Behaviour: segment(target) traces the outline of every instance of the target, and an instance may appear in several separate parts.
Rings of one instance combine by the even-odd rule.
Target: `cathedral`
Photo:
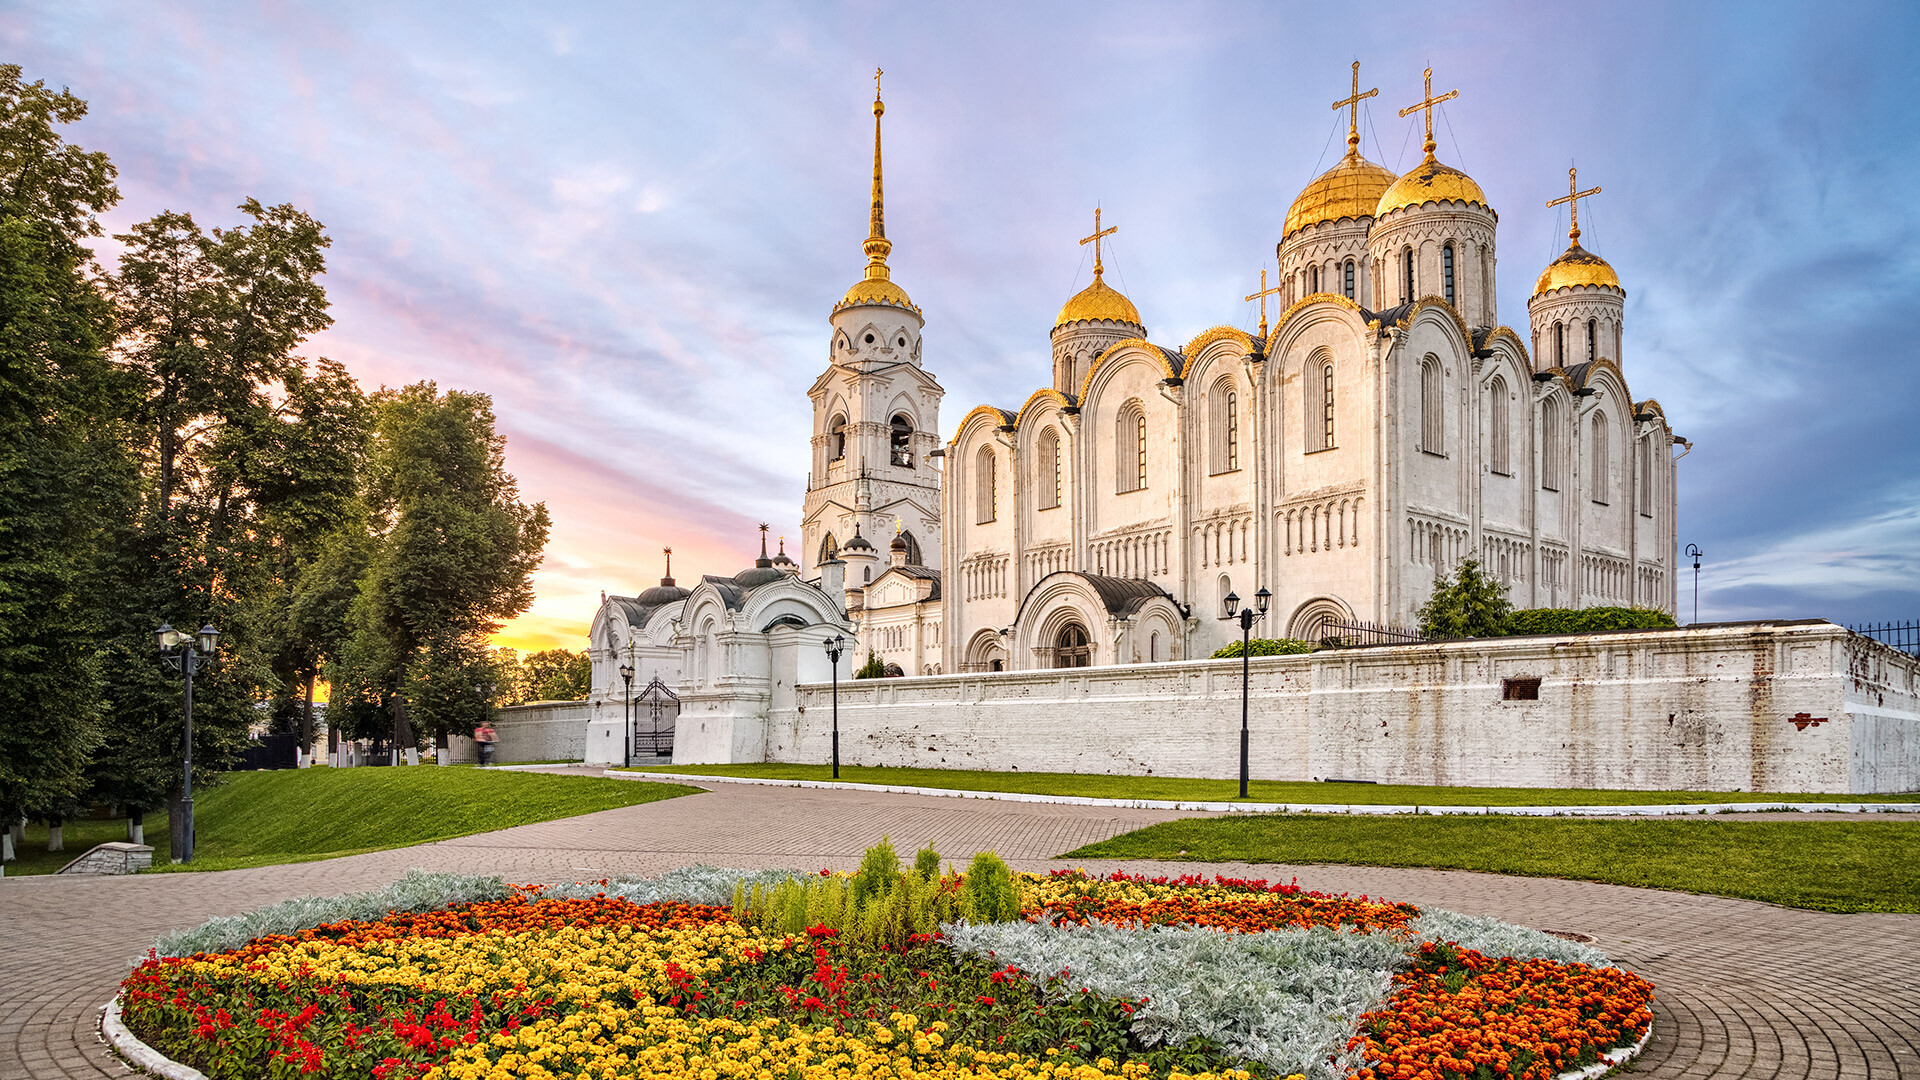
[[[925,365],[922,310],[892,277],[884,218],[879,94],[865,273],[832,307],[828,366],[810,388],[814,422],[797,564],[782,551],[738,575],[607,599],[593,625],[597,696],[638,637],[694,695],[742,660],[715,636],[827,627],[849,635],[854,665],[873,653],[894,674],[916,675],[1140,663],[1204,657],[1240,636],[1225,599],[1264,594],[1265,616],[1255,635],[1313,640],[1379,627],[1411,627],[1437,576],[1477,557],[1519,607],[1639,606],[1675,610],[1675,447],[1686,449],[1657,401],[1632,398],[1621,354],[1625,292],[1612,266],[1580,245],[1579,200],[1594,195],[1569,174],[1569,247],[1537,274],[1523,331],[1501,324],[1496,309],[1496,213],[1477,182],[1436,158],[1431,109],[1458,93],[1425,94],[1400,115],[1425,114],[1424,158],[1402,176],[1360,155],[1358,64],[1354,66],[1346,155],[1294,198],[1278,230],[1276,279],[1261,271],[1259,331],[1217,326],[1182,344],[1154,344],[1136,304],[1105,281],[1101,242],[1117,230],[1095,212],[1093,282],[1064,303],[1050,331],[1052,379],[1023,399],[974,406],[944,445],[939,437],[943,388]],[[797,658],[796,680],[826,679],[826,661]],[[698,623],[703,591],[721,623]]]

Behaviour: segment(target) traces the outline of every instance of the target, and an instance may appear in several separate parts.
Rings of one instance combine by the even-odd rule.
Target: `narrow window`
[[[1343,273],[1343,294],[1350,300],[1355,299],[1355,273],[1356,269],[1354,261],[1349,260],[1344,264]]]
[[[1146,423],[1143,409],[1136,400],[1124,405],[1116,421],[1115,442],[1116,491],[1122,493],[1139,490],[1145,487],[1146,471]]]
[[[992,523],[996,518],[996,508],[997,464],[991,448],[983,446],[976,457],[976,523]]]
[[[1522,700],[1538,700],[1541,679],[1537,677],[1504,678],[1502,699],[1511,701]]]
[[[837,461],[844,459],[846,450],[846,421],[843,415],[836,414],[829,422],[829,448],[830,460]]]
[[[1561,460],[1559,422],[1558,417],[1559,407],[1557,398],[1550,398],[1542,403],[1540,417],[1541,437],[1541,485],[1545,490],[1559,491],[1561,486],[1560,480]]]
[[[1444,298],[1449,305],[1455,304],[1455,279],[1454,248],[1452,244],[1448,244],[1443,247],[1442,260]]]
[[[1588,322],[1587,349],[1587,360],[1591,362],[1597,359],[1597,348],[1598,326],[1597,319],[1590,318]]]
[[[1653,461],[1654,457],[1654,442],[1650,436],[1639,440],[1639,472],[1640,476],[1639,511],[1641,515],[1649,518],[1653,517],[1654,487]]]
[[[1160,658],[1160,636],[1157,630],[1149,635],[1148,654],[1147,658],[1148,662],[1158,662]]]
[[[911,469],[914,465],[911,443],[913,428],[911,421],[904,414],[894,415],[890,423],[890,460],[892,465]]]
[[[1320,274],[1318,266],[1316,265],[1309,268],[1308,275],[1309,275],[1310,293],[1320,293]]]
[[[1555,365],[1564,368],[1565,364],[1565,328],[1563,323],[1557,321],[1554,325],[1554,339]]]
[[[1404,277],[1402,298],[1403,302],[1410,302],[1415,298],[1414,254],[1411,247],[1403,250]]]
[[[1229,472],[1239,469],[1237,448],[1238,435],[1237,392],[1229,390],[1226,395],[1226,462]]]
[[[1146,420],[1143,413],[1138,413],[1135,418],[1136,432],[1135,444],[1137,453],[1136,489],[1144,489],[1147,485],[1147,441]]]
[[[1334,447],[1334,366],[1330,363],[1323,366],[1322,390],[1321,447],[1326,450]]]
[[[1595,412],[1591,423],[1592,461],[1589,471],[1591,476],[1592,501],[1603,505],[1610,502],[1610,484],[1609,437],[1606,418],[1603,413]]]
[[[1421,364],[1421,449],[1426,453],[1441,455],[1445,454],[1444,419],[1444,371],[1438,358],[1429,355]]]
[[[1621,362],[1622,352],[1621,331],[1621,327],[1619,323],[1615,322],[1612,328],[1615,347],[1613,353],[1613,358],[1617,364]]]
[[[1212,388],[1207,399],[1209,451],[1209,472],[1214,475],[1237,470],[1237,395],[1230,380],[1222,377]]]
[[[1041,495],[1040,510],[1058,508],[1062,500],[1060,457],[1060,440],[1057,432],[1050,428],[1042,433],[1039,442],[1040,457],[1037,478]]]
[[[1496,474],[1511,475],[1509,452],[1510,441],[1509,430],[1510,413],[1507,388],[1503,378],[1495,375],[1489,386],[1490,468]]]

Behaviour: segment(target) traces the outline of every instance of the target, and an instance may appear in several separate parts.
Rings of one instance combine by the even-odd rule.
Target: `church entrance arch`
[[[1298,608],[1289,622],[1288,636],[1294,639],[1317,643],[1330,636],[1338,636],[1334,625],[1352,622],[1352,616],[1346,606],[1336,599],[1323,597],[1308,601]]]
[[[962,672],[994,672],[1007,670],[1006,655],[1001,636],[996,630],[984,629],[975,634],[969,642],[962,663]]]
[[[1085,627],[1076,622],[1069,622],[1060,628],[1055,637],[1053,651],[1054,668],[1088,667],[1091,661],[1091,642]]]

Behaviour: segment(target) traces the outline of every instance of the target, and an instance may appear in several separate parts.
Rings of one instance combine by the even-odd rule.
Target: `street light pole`
[[[1699,620],[1698,607],[1698,590],[1699,574],[1704,553],[1697,545],[1690,543],[1686,550],[1686,555],[1692,559],[1694,575],[1694,585],[1693,622],[1697,624]]]
[[[823,642],[832,670],[832,730],[831,741],[832,763],[832,778],[838,780],[840,764],[837,701],[837,680],[838,664],[845,640],[837,633],[834,637]]]
[[[1259,612],[1247,607],[1238,610],[1240,598],[1230,591],[1224,600],[1227,619],[1237,619],[1243,631],[1242,725],[1240,730],[1239,797],[1246,800],[1249,792],[1249,755],[1250,743],[1249,724],[1250,702],[1250,628],[1267,612],[1271,595],[1263,586],[1255,595]]]
[[[193,683],[200,661],[214,656],[220,632],[210,623],[206,624],[195,635],[175,630],[166,622],[155,634],[162,660],[184,676],[183,790],[180,802],[182,828],[173,860],[191,864],[194,845],[192,781],[192,747]]]
[[[617,669],[625,684],[625,737],[623,763],[625,767],[631,767],[632,726],[633,722],[631,692],[631,686],[634,675],[634,668],[629,664],[623,664]]]

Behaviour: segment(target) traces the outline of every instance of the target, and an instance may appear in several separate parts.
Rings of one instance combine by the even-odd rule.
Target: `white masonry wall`
[[[496,744],[495,761],[501,764],[530,761],[585,760],[590,707],[588,701],[558,702],[547,701],[500,708],[495,713]]]
[[[1872,793],[1920,790],[1920,661],[1817,620],[1355,649],[1252,661],[1250,770],[1255,778],[1290,780],[1338,779],[1427,784]],[[841,682],[839,698],[842,762],[848,764],[1219,777],[1237,776],[1241,662],[1203,660],[1163,664]],[[768,717],[765,760],[787,762],[828,760],[830,687],[808,682]],[[1506,678],[1540,678],[1538,701],[1502,701]]]

